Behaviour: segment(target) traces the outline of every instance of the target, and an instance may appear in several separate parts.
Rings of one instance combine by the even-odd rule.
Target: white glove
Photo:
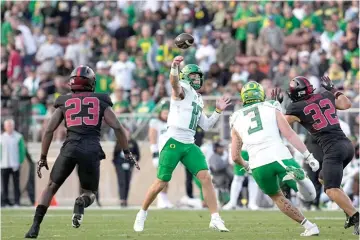
[[[320,166],[318,160],[315,159],[313,155],[314,154],[310,154],[306,157],[305,162],[307,165],[308,163],[314,173],[315,172],[319,169]]]
[[[152,159],[153,165],[156,169],[158,166],[159,162],[159,158],[157,157],[153,158]]]
[[[246,171],[246,172],[251,173],[252,171],[251,170],[248,162],[245,162],[245,165],[243,166]]]

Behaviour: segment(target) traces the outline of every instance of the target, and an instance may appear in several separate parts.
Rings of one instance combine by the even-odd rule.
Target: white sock
[[[139,213],[144,214],[142,215],[147,215],[147,211],[142,209],[140,209]]]
[[[211,216],[212,220],[214,218],[219,218],[220,217],[219,213],[215,213],[211,214]]]
[[[234,177],[232,181],[230,192],[230,199],[229,203],[231,203],[231,205],[236,206],[237,201],[240,193],[242,189],[243,183],[245,177],[244,176],[240,176],[234,175]]]
[[[301,223],[301,224],[304,228],[308,230],[309,229],[311,229],[314,225],[314,224],[310,222],[310,221],[305,218],[304,219]]]
[[[355,195],[353,197],[353,207],[354,205],[357,209],[359,206],[359,196]]]
[[[258,187],[255,181],[252,176],[249,176],[248,179],[248,183],[249,199],[249,205],[252,206],[257,206],[256,202],[259,188]]]
[[[316,197],[316,192],[315,188],[313,184],[309,178],[305,178],[304,180],[300,180],[296,181],[297,187],[299,192],[298,193],[301,199],[307,202],[313,201]]]

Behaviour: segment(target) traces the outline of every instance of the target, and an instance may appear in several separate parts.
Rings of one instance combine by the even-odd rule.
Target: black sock
[[[40,225],[47,211],[48,207],[44,205],[38,205],[35,212],[33,223],[36,224]]]
[[[84,207],[86,208],[92,204],[91,198],[88,196],[82,196],[82,197],[84,201]]]

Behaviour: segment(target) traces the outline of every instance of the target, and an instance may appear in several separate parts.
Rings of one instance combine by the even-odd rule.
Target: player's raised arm
[[[319,163],[308,150],[304,143],[301,140],[294,130],[291,128],[288,122],[284,116],[280,111],[276,111],[276,115],[277,123],[279,129],[282,135],[304,156],[306,163],[308,163],[314,172],[318,170],[319,166]]]
[[[231,140],[232,138],[231,147],[231,157],[234,162],[244,167],[247,171],[249,170],[249,166],[247,162],[242,159],[241,154],[242,147],[243,143],[241,138],[237,132],[235,131],[237,130],[232,129],[231,132]]]
[[[336,109],[343,110],[345,110],[351,108],[351,101],[341,92],[337,90],[332,82],[328,76],[325,76],[321,77],[321,85],[327,90],[334,94],[335,98],[335,101]]]
[[[184,99],[184,92],[179,82],[179,66],[182,61],[183,61],[183,57],[182,56],[178,56],[174,58],[174,59],[171,66],[170,77],[170,81],[172,88],[172,98],[176,100],[180,100]]]
[[[53,136],[54,131],[56,130],[62,121],[64,117],[62,112],[59,108],[55,110],[55,111],[51,117],[48,124],[42,139],[42,143],[41,154],[40,160],[38,162],[37,173],[40,179],[42,177],[41,170],[42,167],[45,167],[48,171],[47,156],[48,152]]]
[[[215,124],[218,120],[222,111],[224,111],[231,103],[231,102],[230,98],[224,96],[222,97],[216,101],[216,108],[212,115],[208,118],[203,111],[200,117],[198,125],[204,130],[206,131],[211,129]]]
[[[104,112],[104,119],[107,124],[114,130],[116,137],[119,143],[119,145],[123,151],[126,159],[129,161],[134,163],[137,169],[140,169],[137,163],[137,162],[132,155],[133,154],[129,151],[128,142],[125,131],[121,124],[118,120],[116,116],[111,107],[108,107]]]

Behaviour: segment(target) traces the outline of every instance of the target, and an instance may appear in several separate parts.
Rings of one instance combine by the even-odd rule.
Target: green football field
[[[303,231],[303,228],[277,211],[231,211],[221,212],[221,214],[231,232],[227,233],[221,233],[208,229],[209,219],[209,213],[206,211],[176,210],[157,210],[149,211],[148,217],[145,227],[145,231],[141,233],[135,233],[132,228],[137,210],[122,210],[110,209],[106,210],[98,209],[90,209],[86,211],[84,221],[82,225],[78,230],[71,227],[71,222],[72,210],[58,210],[50,209],[44,219],[38,239],[74,239],[78,240],[97,239],[117,239],[172,240],[207,239],[205,240],[234,239],[250,240],[254,239],[265,240],[272,240],[276,239],[283,240],[287,239],[291,240],[304,239],[298,235]],[[310,239],[325,239],[342,240],[359,239],[352,235],[352,228],[345,230],[343,227],[345,217],[342,212],[305,212],[305,215],[312,221],[318,224],[321,232],[319,237],[313,237]],[[32,223],[33,214],[33,210],[29,209],[25,210],[19,209],[14,210],[10,209],[3,209],[1,212],[1,239],[22,239]]]

